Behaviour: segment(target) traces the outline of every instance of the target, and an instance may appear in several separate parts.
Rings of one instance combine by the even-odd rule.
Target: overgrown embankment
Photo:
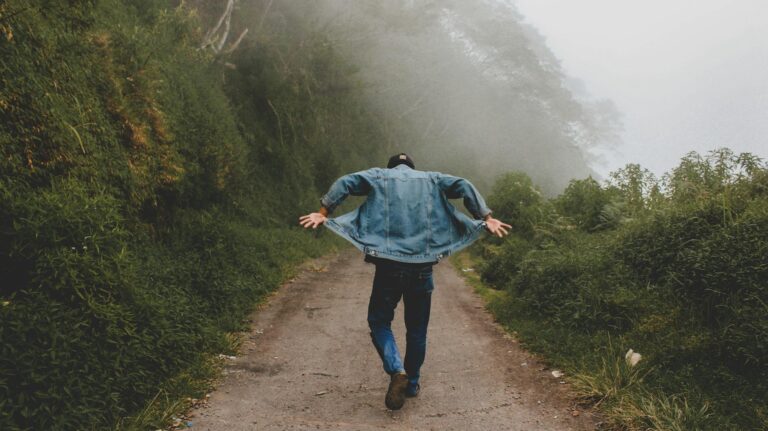
[[[616,428],[670,430],[756,430],[768,427],[768,361],[768,175],[766,165],[749,154],[736,155],[723,148],[703,157],[693,152],[660,181],[635,164],[614,173],[605,186],[591,179],[573,181],[559,197],[545,201],[524,174],[511,174],[499,180],[489,202],[499,218],[511,220],[515,235],[474,248],[483,280],[503,292],[491,296],[490,306],[498,319],[518,334],[527,345],[567,371],[586,402],[598,404]]]
[[[285,13],[280,24],[290,26],[290,35],[266,22],[226,58],[197,49],[210,19],[160,0],[95,0],[83,1],[9,0],[0,4],[0,291],[0,429],[103,429],[137,422],[123,419],[138,415],[154,396],[169,403],[196,390],[212,355],[232,349],[227,333],[236,329],[255,302],[278,285],[297,263],[332,246],[329,239],[319,241],[293,227],[299,214],[316,206],[319,194],[342,172],[368,167],[389,152],[376,122],[359,102],[357,82],[350,67],[338,59],[321,34],[308,34]]]

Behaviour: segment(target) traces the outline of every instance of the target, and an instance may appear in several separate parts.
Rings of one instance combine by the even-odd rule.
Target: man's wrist
[[[329,213],[327,209],[328,208],[322,207],[317,211],[321,214],[326,217],[327,217]]]

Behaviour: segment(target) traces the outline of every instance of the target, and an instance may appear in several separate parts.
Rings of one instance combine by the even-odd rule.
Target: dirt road
[[[393,412],[384,407],[384,396],[389,380],[371,343],[366,322],[367,305],[374,267],[363,262],[361,254],[350,250],[332,258],[316,261],[297,278],[283,287],[254,317],[252,329],[242,348],[241,356],[228,361],[222,382],[210,398],[208,406],[192,412],[193,429],[198,430],[459,430],[578,430],[595,429],[588,414],[574,416],[563,385],[496,326],[478,298],[447,262],[435,266],[435,286],[426,360],[422,370],[422,391],[418,398],[408,399],[402,410]],[[394,326],[399,345],[404,352],[404,329],[400,305]]]

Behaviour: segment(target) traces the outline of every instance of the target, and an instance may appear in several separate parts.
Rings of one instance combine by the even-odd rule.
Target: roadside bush
[[[525,173],[513,172],[505,175],[498,179],[493,187],[487,203],[494,212],[494,217],[506,221],[510,224],[515,235],[527,240],[533,239],[534,234],[534,227],[543,214],[544,210],[541,206],[544,202],[542,195],[535,187],[530,178]]]
[[[704,157],[689,153],[670,175],[665,176],[666,189],[662,189],[649,172],[634,164],[612,176],[609,184],[601,186],[591,179],[572,182],[563,194],[552,201],[557,213],[535,221],[532,238],[514,238],[483,248],[480,266],[485,282],[505,286],[507,295],[490,304],[495,315],[533,348],[548,355],[554,361],[578,374],[586,397],[598,397],[614,426],[636,429],[762,429],[766,425],[768,336],[768,264],[768,194],[765,187],[768,169],[756,157],[720,148]],[[616,352],[632,348],[641,353],[648,373],[637,388],[614,390],[621,367],[607,367],[620,357]],[[526,214],[526,210],[514,207],[514,214]],[[615,348],[605,350],[606,341]]]
[[[511,292],[525,305],[532,315],[539,315],[555,323],[585,331],[601,329],[626,330],[647,305],[641,301],[642,294],[632,279],[628,277],[623,267],[615,263],[608,249],[601,244],[602,239],[591,238],[577,233],[569,236],[569,240],[555,247],[546,247],[529,252],[523,259],[519,272],[510,285]]]
[[[238,330],[255,303],[280,284],[302,260],[330,251],[337,243],[329,237],[314,238],[296,226],[298,214],[318,206],[319,189],[330,185],[315,181],[312,174],[322,170],[325,180],[381,162],[386,150],[370,143],[387,141],[372,114],[362,108],[362,95],[348,66],[337,57],[321,35],[288,34],[264,20],[263,33],[256,40],[269,42],[236,52],[225,59],[198,49],[201,28],[209,26],[183,5],[174,9],[164,0],[95,0],[57,3],[46,0],[13,0],[0,3],[0,346],[0,430],[106,429],[132,426],[132,420],[156,430],[164,424],[141,413],[157,397],[180,400],[199,395],[204,385],[188,381],[194,377],[203,382],[212,356],[233,349],[229,331]],[[329,82],[347,90],[324,94],[316,88],[329,86]],[[275,73],[253,73],[252,62]],[[341,162],[316,165],[330,154]],[[226,61],[243,64],[242,69],[225,66]]]
[[[687,304],[686,312],[699,328],[713,338],[712,347],[718,350],[709,352],[734,364],[734,372],[747,371],[747,367],[757,369],[765,364],[768,353],[766,339],[768,323],[764,317],[768,294],[764,281],[768,278],[768,268],[765,264],[765,258],[768,254],[768,221],[767,212],[768,204],[764,199],[751,202],[743,214],[732,214],[713,203],[704,208],[691,212],[672,211],[668,214],[659,214],[652,219],[627,231],[618,244],[617,255],[641,282],[657,284],[670,291],[681,303]]]
[[[583,180],[572,180],[560,196],[553,200],[558,213],[570,218],[578,228],[589,232],[610,227],[616,227],[606,223],[603,216],[605,207],[611,202],[611,194],[609,190],[603,189],[597,181],[590,177]]]
[[[515,235],[511,235],[498,244],[488,244],[483,246],[483,260],[479,268],[483,281],[498,289],[503,288],[516,276],[525,255],[532,249],[533,245],[529,242]]]

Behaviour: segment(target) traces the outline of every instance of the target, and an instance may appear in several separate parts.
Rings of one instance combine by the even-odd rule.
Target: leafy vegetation
[[[502,177],[489,200],[501,209],[499,217],[518,217],[517,233],[503,240],[485,243],[473,248],[485,282],[502,291],[491,297],[490,306],[500,321],[514,331],[530,346],[573,374],[573,382],[586,401],[599,404],[615,427],[632,429],[685,430],[756,430],[768,427],[768,373],[768,284],[768,167],[756,157],[720,149],[703,156],[691,152],[678,166],[660,180],[635,164],[613,174],[604,186],[591,179],[574,180],[561,195],[549,201],[530,199],[535,194],[522,173]],[[623,358],[629,349],[642,353],[642,360],[633,367]]]
[[[426,142],[414,150],[418,160],[462,175],[483,177],[513,165],[537,172],[547,192],[561,186],[555,173],[584,174],[589,171],[580,148],[610,139],[611,127],[601,127],[590,107],[582,107],[564,87],[562,73],[539,37],[509,12],[454,3],[448,9],[433,3],[388,14],[374,1],[349,4],[373,37],[362,50],[336,22],[337,13],[302,2],[255,1],[241,4],[231,24],[238,34],[246,24],[257,23],[234,52],[199,49],[205,33],[220,14],[215,2],[151,0],[8,0],[0,2],[0,391],[1,430],[138,428],[157,427],[188,396],[199,396],[216,367],[215,355],[233,351],[232,337],[255,302],[280,284],[299,262],[335,247],[332,238],[312,238],[291,225],[339,174],[380,164],[401,143]],[[760,429],[768,426],[766,359],[768,355],[767,285],[768,172],[754,156],[719,149],[705,157],[692,153],[660,181],[636,164],[616,172],[605,186],[592,179],[573,181],[559,197],[547,200],[525,174],[510,174],[498,181],[489,200],[500,218],[512,220],[516,235],[478,246],[483,280],[501,290],[489,295],[494,313],[533,347],[571,371],[584,399],[602,405],[619,427],[666,429]],[[629,347],[644,354],[634,367],[623,355]],[[530,160],[508,150],[508,141],[529,149]],[[469,62],[463,52],[469,40],[482,55]],[[485,161],[462,145],[483,144]],[[365,84],[347,58],[367,67]],[[504,52],[493,49],[498,36],[512,41]],[[439,85],[434,64],[447,72]],[[523,82],[505,74],[520,69]],[[459,118],[473,121],[462,129]]]
[[[294,24],[290,34],[268,21],[235,51],[222,58],[197,47],[213,16],[159,0],[90,0],[86,1],[10,0],[0,3],[0,291],[0,429],[93,429],[160,426],[164,413],[186,396],[199,396],[214,366],[212,358],[233,348],[228,332],[239,329],[254,303],[280,284],[297,263],[335,247],[330,237],[319,241],[293,227],[300,211],[317,206],[317,198],[336,176],[386,160],[386,141],[373,116],[361,105],[355,72],[337,56],[321,34],[307,32],[286,12],[279,24]],[[243,11],[255,14],[262,5],[256,4]]]

